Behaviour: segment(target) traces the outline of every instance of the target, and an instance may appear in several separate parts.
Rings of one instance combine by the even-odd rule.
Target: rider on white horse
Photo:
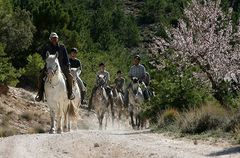
[[[77,48],[72,48],[70,52],[70,54],[69,59],[71,68],[77,68],[79,71],[79,75],[80,75],[82,70],[82,66],[80,61],[81,60],[77,59],[77,55],[78,51]],[[81,94],[81,104],[85,103],[86,92],[86,88],[81,78],[79,77],[81,76],[77,76],[76,81],[77,79],[77,83],[79,87]]]
[[[130,69],[129,74],[130,79],[134,78],[134,77],[138,78],[139,82],[140,84],[141,82],[141,86],[143,93],[145,101],[149,99],[149,95],[145,84],[144,82],[146,78],[146,71],[145,67],[141,64],[140,65],[141,57],[139,55],[135,55],[137,56],[134,56],[133,61],[133,65]],[[127,106],[129,101],[128,90],[126,90],[124,97],[124,102],[125,106]],[[131,87],[131,82],[128,87],[127,88],[127,89]]]
[[[46,53],[49,52],[51,56],[52,55],[56,54],[57,51],[58,53],[58,58],[61,69],[61,70],[64,74],[67,80],[67,81],[68,99],[73,100],[75,97],[72,91],[73,78],[70,71],[70,65],[67,53],[67,51],[64,45],[58,43],[58,35],[54,32],[52,32],[49,37],[50,43],[44,50],[42,54],[41,54],[44,61],[46,60]],[[45,66],[40,72],[40,74],[38,80],[38,93],[36,97],[35,96],[35,100],[39,102],[40,101],[43,99],[44,87],[44,79],[46,75],[46,64]]]
[[[100,63],[99,66],[99,71],[97,72],[96,79],[96,84],[93,88],[89,102],[89,111],[92,107],[93,109],[92,104],[92,98],[97,88],[98,78],[99,80],[99,75],[103,75],[104,77],[103,76],[105,83],[103,83],[103,85],[105,89],[109,99],[111,106],[113,106],[113,100],[111,88],[109,86],[110,80],[110,76],[109,72],[105,70],[105,65],[104,63]]]

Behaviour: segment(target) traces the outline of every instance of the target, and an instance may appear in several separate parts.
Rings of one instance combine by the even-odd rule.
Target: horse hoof
[[[63,132],[70,132],[70,128],[65,128],[64,127]]]
[[[64,129],[63,132],[68,132],[68,130],[66,129]]]
[[[54,134],[55,133],[55,129],[50,129],[49,134]]]
[[[62,134],[62,130],[60,129],[58,129],[57,132],[57,134]]]

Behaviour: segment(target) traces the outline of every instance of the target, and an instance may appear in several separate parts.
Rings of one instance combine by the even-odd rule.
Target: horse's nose
[[[50,77],[54,76],[53,75],[53,72],[50,68],[47,72],[47,76]]]

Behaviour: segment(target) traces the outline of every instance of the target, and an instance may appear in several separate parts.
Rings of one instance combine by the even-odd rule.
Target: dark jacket
[[[82,66],[80,60],[78,59],[73,59],[69,58],[69,60],[71,68],[80,68],[78,69],[82,70]]]
[[[59,63],[62,69],[64,67],[69,67],[70,63],[68,58],[67,51],[64,45],[60,44],[59,44],[55,46],[51,44],[47,46],[43,51],[41,55],[44,61],[46,60],[46,56],[47,50],[51,55],[56,54],[57,51],[58,53],[58,57]]]

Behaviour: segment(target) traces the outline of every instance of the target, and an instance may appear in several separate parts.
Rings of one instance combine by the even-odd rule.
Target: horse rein
[[[58,70],[58,65],[57,64],[53,67],[51,67],[47,68],[47,73],[46,71],[47,77],[47,81],[45,82],[49,83],[49,85],[53,88],[59,84],[59,81],[57,84],[53,85],[52,84],[52,80],[48,78],[49,73],[51,73],[53,77],[57,72]]]

